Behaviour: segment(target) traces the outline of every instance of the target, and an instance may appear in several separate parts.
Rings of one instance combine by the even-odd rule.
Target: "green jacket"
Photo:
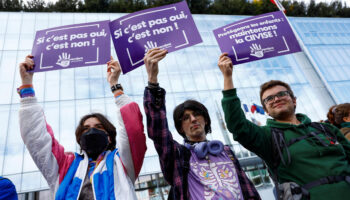
[[[308,138],[295,143],[289,147],[291,158],[291,165],[285,166],[281,163],[277,170],[279,183],[288,182],[294,182],[300,185],[306,184],[324,177],[338,175],[350,175],[350,143],[344,137],[336,127],[327,124],[323,124],[336,133],[339,144],[333,145],[326,147],[322,146],[316,138]],[[233,135],[234,139],[244,146],[247,149],[253,152],[263,159],[270,168],[272,165],[272,153],[273,151],[271,133],[270,127],[274,127],[284,130],[284,136],[287,143],[290,139],[302,136],[316,130],[310,126],[311,120],[305,115],[301,114],[297,114],[297,119],[302,123],[298,125],[278,122],[272,119],[267,119],[267,126],[258,126],[246,119],[245,115],[241,107],[241,103],[236,93],[236,89],[223,91],[222,105],[225,115],[225,119],[228,129]],[[312,188],[309,192],[312,199],[318,200],[329,199],[333,200],[344,199],[350,199],[350,184],[343,181],[332,184],[327,184]],[[318,135],[328,144],[330,143],[323,134]],[[286,161],[287,157],[286,151],[283,151],[283,156]]]

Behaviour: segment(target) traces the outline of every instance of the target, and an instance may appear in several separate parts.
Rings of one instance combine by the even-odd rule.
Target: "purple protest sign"
[[[281,11],[277,11],[241,20],[217,29],[213,31],[222,52],[227,52],[232,60],[233,64],[239,64],[258,60],[293,53],[301,51],[299,44],[287,20]]]
[[[147,51],[155,47],[166,49],[171,52],[191,46],[202,42],[201,38],[192,17],[188,7],[186,1],[182,1],[182,2],[160,7],[148,9],[130,14],[110,22],[110,30],[118,58],[124,74],[144,64],[143,59],[144,56]]]
[[[103,21],[57,27],[44,30],[37,31],[32,51],[32,55],[34,56],[35,67],[33,71],[38,72],[85,66],[104,64],[110,60],[110,43],[109,20]]]

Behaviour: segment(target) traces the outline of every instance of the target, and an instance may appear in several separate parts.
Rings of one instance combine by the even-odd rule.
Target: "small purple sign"
[[[148,9],[130,14],[110,22],[110,30],[118,58],[124,74],[144,64],[143,59],[146,52],[150,49],[157,47],[168,50],[168,52],[171,52],[191,46],[202,42],[202,40],[190,12],[185,0],[181,2],[161,7]]]
[[[58,27],[37,31],[32,51],[34,58],[35,66],[33,71],[38,72],[55,70],[85,66],[104,64],[110,60],[110,43],[109,20],[106,21],[103,21],[79,24]]]
[[[232,60],[233,64],[239,64],[263,59],[297,52],[301,51],[299,44],[287,20],[281,11],[278,11],[252,17],[242,20],[233,23],[217,29],[213,31],[222,52],[227,52]]]

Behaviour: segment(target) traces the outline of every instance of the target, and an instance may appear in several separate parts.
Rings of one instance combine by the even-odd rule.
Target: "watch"
[[[112,93],[113,93],[117,90],[119,89],[123,91],[123,86],[122,88],[121,84],[115,84],[117,85],[113,85],[111,88]]]

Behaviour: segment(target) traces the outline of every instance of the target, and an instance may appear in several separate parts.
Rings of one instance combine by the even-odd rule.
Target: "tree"
[[[84,7],[85,11],[90,12],[107,12],[108,10],[109,5],[110,1],[108,0],[85,0],[85,5]]]
[[[25,11],[36,12],[41,12],[45,10],[46,9],[44,0],[30,0],[32,1],[27,1],[25,5],[24,4],[24,9]]]
[[[304,2],[298,3],[300,2],[294,1],[292,3],[287,6],[289,7],[286,7],[286,8],[287,13],[285,13],[289,16],[306,16],[306,6]]]
[[[192,11],[190,12],[194,14],[198,14],[207,13],[208,11],[208,7],[209,9],[210,3],[212,1],[208,0],[187,0],[188,5],[190,10]]]
[[[19,11],[23,10],[23,1],[21,0],[3,0],[3,6],[4,10],[9,11]]]
[[[55,11],[64,12],[73,12],[77,11],[83,7],[83,5],[81,1],[79,0],[59,0],[54,4],[53,8]]]

